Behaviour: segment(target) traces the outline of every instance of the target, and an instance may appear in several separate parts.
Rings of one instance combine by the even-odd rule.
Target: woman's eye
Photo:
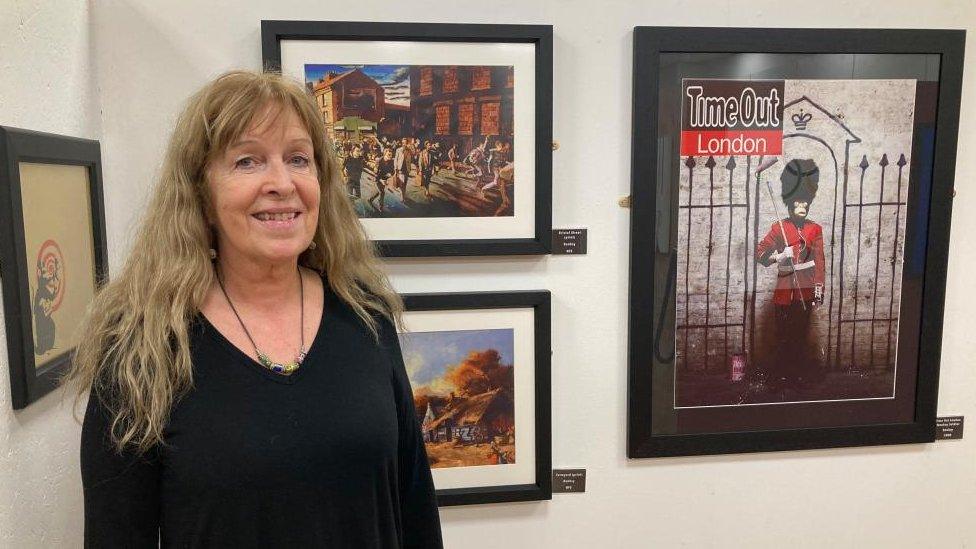
[[[252,168],[257,164],[253,157],[244,157],[235,161],[235,168],[246,169]]]
[[[294,155],[290,160],[291,164],[296,167],[300,167],[303,168],[309,166],[309,160],[306,156],[302,155]]]

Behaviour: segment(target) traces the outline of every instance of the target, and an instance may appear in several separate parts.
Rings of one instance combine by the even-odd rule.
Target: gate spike
[[[889,163],[889,161],[886,153],[884,153],[880,161],[879,161],[879,165],[883,167],[887,166]]]
[[[705,164],[706,167],[710,169],[715,168],[713,167],[717,164],[716,163],[713,156],[709,156]]]
[[[896,164],[900,167],[906,166],[907,162],[907,161],[904,154],[902,153],[899,158],[899,159]]]
[[[688,156],[687,161],[686,159],[685,165],[686,167],[691,168],[695,167],[696,163],[694,156]]]
[[[736,167],[735,157],[734,156],[730,156],[728,161],[725,167],[728,170],[734,170]]]
[[[862,155],[862,159],[858,166],[863,170],[865,170],[869,167],[869,163],[867,159],[865,154],[863,157]]]

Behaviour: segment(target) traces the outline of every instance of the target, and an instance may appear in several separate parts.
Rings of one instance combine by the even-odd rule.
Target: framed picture
[[[628,428],[628,456],[639,457],[727,453],[924,442],[934,440],[944,294],[965,32],[930,30],[664,28],[635,28]]]
[[[22,409],[53,389],[69,364],[78,340],[77,330],[96,289],[107,276],[107,259],[99,142],[5,127],[0,127],[0,266],[13,409]]]
[[[421,425],[440,506],[551,499],[550,328],[550,295],[547,291],[456,293],[452,294],[405,294],[404,332],[400,334],[401,349],[414,394],[415,409]]]
[[[292,21],[262,21],[264,67],[304,83],[320,108],[328,136],[340,162],[348,193],[368,234],[386,256],[413,256],[547,254],[551,248],[552,62],[552,26]]]

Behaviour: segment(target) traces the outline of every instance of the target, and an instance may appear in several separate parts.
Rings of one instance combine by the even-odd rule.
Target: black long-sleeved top
[[[231,344],[201,315],[193,326],[191,343],[195,388],[174,405],[164,435],[166,444],[140,456],[115,453],[108,439],[109,418],[95,394],[90,398],[82,432],[81,463],[84,494],[86,547],[208,547],[419,547],[443,547],[432,479],[395,330],[385,319],[380,325],[380,345],[353,311],[332,292],[325,280],[325,306],[319,330],[299,371],[287,377],[268,371]]]

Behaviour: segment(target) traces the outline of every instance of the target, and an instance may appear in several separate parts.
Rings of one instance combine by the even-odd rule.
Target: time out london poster
[[[898,333],[916,97],[916,80],[746,80],[684,79],[682,83],[676,262],[674,404],[675,409],[801,402],[894,399]]]

